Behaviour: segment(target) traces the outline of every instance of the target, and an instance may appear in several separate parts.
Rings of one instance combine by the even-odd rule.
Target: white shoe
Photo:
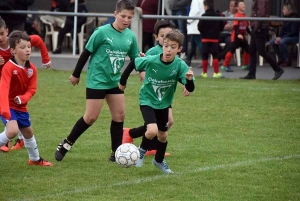
[[[185,52],[181,53],[180,58],[183,60],[185,60],[187,57],[185,53],[183,53]]]
[[[140,148],[138,148],[140,153],[140,157],[135,166],[138,167],[142,167],[143,164],[146,151],[146,150],[143,149],[139,147]]]
[[[165,160],[164,159],[162,163],[160,163],[156,162],[154,158],[152,162],[153,164],[154,165],[163,172],[166,173],[168,173],[171,174],[175,172],[171,171],[167,164]]]

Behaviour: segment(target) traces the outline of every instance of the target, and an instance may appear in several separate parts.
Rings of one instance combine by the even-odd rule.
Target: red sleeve
[[[0,99],[0,106],[1,116],[2,116],[7,120],[9,120],[11,116],[10,112],[9,103],[9,95],[10,85],[12,74],[12,70],[10,70],[10,63],[6,63],[8,64],[5,64],[2,70],[2,76],[0,82],[0,92],[1,90]]]
[[[48,53],[47,47],[46,46],[42,39],[41,40],[40,36],[36,35],[30,35],[31,41],[31,46],[36,47],[38,47],[40,51],[42,59],[42,64],[45,65],[49,64],[51,62],[50,57]]]
[[[33,73],[31,77],[30,78],[27,88],[27,90],[23,95],[19,95],[20,100],[21,98],[21,103],[24,104],[26,103],[35,95],[37,86],[37,73],[36,68],[31,62],[31,67],[33,71]]]

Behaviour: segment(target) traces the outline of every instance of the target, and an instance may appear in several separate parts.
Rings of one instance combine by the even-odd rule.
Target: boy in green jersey
[[[115,20],[112,24],[108,24],[97,28],[93,33],[86,44],[85,49],[81,54],[79,58],[74,71],[69,80],[73,86],[78,85],[81,72],[89,57],[90,59],[87,72],[86,85],[86,108],[85,113],[75,124],[69,135],[59,144],[55,152],[55,157],[57,161],[61,161],[72,146],[80,136],[84,132],[96,121],[100,113],[105,98],[109,108],[112,119],[110,128],[111,138],[111,146],[112,152],[109,158],[110,161],[115,161],[114,151],[122,144],[123,124],[125,115],[124,92],[119,89],[118,85],[121,73],[121,68],[123,67],[127,54],[132,60],[140,55],[135,35],[128,27],[133,19],[134,14],[135,4],[130,0],[118,0],[114,14]]]
[[[171,21],[167,20],[161,20],[156,23],[154,27],[155,39],[158,43],[158,44],[150,49],[146,52],[146,55],[157,55],[163,53],[163,48],[162,48],[164,36],[170,31],[176,28],[176,27]],[[122,143],[132,143],[134,138],[142,137],[145,134],[147,126],[145,125],[135,128],[124,128],[123,133],[123,138]],[[149,155],[154,155],[156,154],[157,146],[157,136],[155,136],[152,140],[147,152],[146,151],[146,156]],[[168,130],[170,129],[173,124],[174,121],[172,113],[172,108],[170,105],[169,111]],[[141,83],[144,79],[145,75],[145,71],[141,71],[140,73],[140,77]],[[184,96],[188,96],[190,94],[184,89]],[[170,154],[166,152],[164,156],[169,156]]]
[[[164,157],[167,146],[167,138],[168,122],[169,108],[173,101],[174,95],[178,81],[185,85],[186,90],[190,92],[194,91],[193,73],[192,69],[187,66],[185,62],[176,56],[182,49],[182,45],[184,37],[180,31],[176,30],[172,30],[164,36],[163,45],[163,53],[158,55],[138,58],[130,62],[130,63],[122,74],[119,85],[120,90],[125,90],[127,80],[131,72],[135,69],[138,71],[145,70],[145,78],[139,93],[140,109],[147,129],[139,148],[140,154],[140,158],[136,165],[137,167],[141,167],[143,163],[145,154],[148,149],[152,139],[156,136],[158,137],[157,148],[153,164],[162,171],[166,173],[173,173],[165,162]]]

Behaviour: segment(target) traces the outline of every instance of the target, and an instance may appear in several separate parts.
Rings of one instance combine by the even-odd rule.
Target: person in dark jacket
[[[71,32],[73,38],[74,17],[72,16],[67,16],[66,19],[64,26],[62,29],[60,29],[58,36],[57,47],[53,52],[53,54],[61,54],[62,50],[62,46],[64,38],[66,34]],[[67,12],[74,12],[75,4],[75,0],[66,0],[62,1],[59,1],[59,11],[64,12],[67,8]],[[85,4],[85,0],[78,0],[78,7],[77,12],[80,13],[86,13],[88,12]],[[88,17],[78,17],[77,20],[77,34],[80,33],[81,29],[81,26],[86,22],[87,18]],[[76,46],[76,54],[79,54],[78,36],[77,35]],[[66,1],[69,1],[69,5],[67,7],[66,5]]]
[[[284,70],[280,68],[278,64],[277,63],[267,51],[266,53],[265,46],[266,40],[268,39],[269,29],[269,22],[265,21],[252,21],[250,22],[251,30],[250,53],[250,66],[248,74],[246,76],[239,78],[242,79],[256,79],[257,52],[260,56],[261,56],[268,62],[275,72],[273,79],[274,80],[275,80],[279,79],[284,72]],[[269,17],[269,0],[253,0],[252,11],[251,17]]]
[[[9,32],[11,32],[14,30],[19,30],[24,31],[25,29],[25,24],[27,16],[27,14],[1,14],[0,12],[1,17],[6,23]],[[0,10],[28,10],[29,6],[33,5],[34,4],[34,0],[0,0]]]
[[[202,68],[203,72],[202,72],[201,76],[205,78],[207,77],[208,59],[209,54],[212,54],[213,58],[213,64],[214,72],[213,77],[215,78],[219,78],[223,77],[221,73],[219,71],[219,63],[218,59],[219,47],[219,36],[224,27],[224,22],[220,20],[221,21],[216,21],[200,20],[198,24],[198,29],[200,32],[202,36]],[[214,10],[213,0],[205,0],[203,1],[205,13],[201,16],[207,17],[208,16],[212,16],[216,17],[217,16],[221,17],[221,15]]]
[[[270,44],[273,48],[278,58],[278,64],[282,66],[283,67],[291,66],[292,62],[290,56],[289,58],[288,45],[293,45],[298,43],[299,39],[299,22],[291,21],[284,21],[283,24],[282,28],[278,37],[275,38],[270,41]],[[295,10],[294,6],[290,3],[285,3],[283,6],[283,10],[282,10],[284,17],[289,18],[296,18],[298,17],[296,13],[295,14]]]

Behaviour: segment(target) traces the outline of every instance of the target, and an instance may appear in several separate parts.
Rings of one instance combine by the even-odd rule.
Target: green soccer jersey
[[[147,56],[150,55],[157,55],[163,53],[163,51],[162,46],[158,45],[155,46],[147,50],[146,54]]]
[[[140,105],[146,105],[151,107],[155,109],[163,109],[168,107],[172,104],[178,80],[181,80],[182,84],[186,84],[186,78],[185,74],[189,71],[189,67],[187,66],[185,62],[176,56],[172,62],[168,64],[163,63],[160,58],[161,54],[160,55],[141,57],[135,59],[136,71],[145,70],[145,77],[144,82],[140,90],[139,95]]]
[[[125,62],[125,58],[127,55],[132,59],[133,59],[139,56],[139,51],[138,46],[135,35],[131,30],[127,28],[122,32],[117,31],[111,24],[108,24],[97,28],[91,36],[85,48],[92,53],[91,55],[87,73],[86,86],[87,88],[96,89],[109,89],[113,88],[118,87],[118,83],[120,79],[121,69]]]

